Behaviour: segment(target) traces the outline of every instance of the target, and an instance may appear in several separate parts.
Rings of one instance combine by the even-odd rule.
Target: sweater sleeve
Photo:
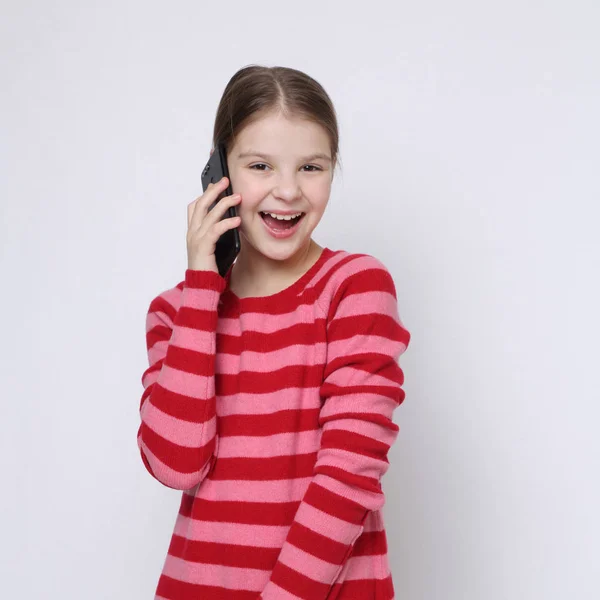
[[[403,373],[397,361],[408,345],[410,336],[399,318],[393,278],[378,259],[370,257],[375,262],[368,268],[346,278],[333,297],[327,318],[327,360],[320,392],[322,403],[319,419],[322,435],[312,478],[300,503],[268,582],[259,597],[265,600],[287,600],[294,598],[309,600],[323,600],[327,598],[363,529],[368,512],[380,509],[385,501],[380,482],[389,465],[387,453],[397,436],[399,428],[392,420],[393,410],[404,400]]]
[[[177,287],[171,292],[180,292],[174,306],[168,293],[161,294],[151,302],[146,319],[146,339],[149,367],[142,375],[143,391],[140,404],[141,424],[138,431],[137,442],[144,465],[151,475],[167,487],[180,490],[190,489],[204,479],[212,467],[218,445],[216,430],[215,364],[216,331],[218,316],[218,303],[226,282],[218,273],[208,270],[203,271],[187,269],[182,288]]]

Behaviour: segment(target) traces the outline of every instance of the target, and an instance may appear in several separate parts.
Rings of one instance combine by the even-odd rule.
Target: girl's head
[[[320,84],[306,74],[290,68],[276,67],[248,66],[238,71],[227,84],[217,110],[213,136],[213,148],[220,142],[225,146],[232,189],[243,197],[237,209],[241,219],[242,253],[253,257],[281,261],[300,255],[309,248],[312,232],[320,221],[329,199],[334,171],[338,162],[338,130],[336,114],[331,100]],[[272,236],[265,227],[261,215],[262,211],[304,213],[295,234],[285,239],[278,239]]]

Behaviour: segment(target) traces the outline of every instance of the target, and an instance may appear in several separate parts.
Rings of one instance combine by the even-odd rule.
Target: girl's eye
[[[250,168],[256,170],[263,171],[266,169],[254,169],[257,167],[265,167],[267,166],[263,163],[256,163],[258,164],[251,165]],[[323,169],[314,165],[305,165],[305,167],[309,167],[312,169],[309,172],[319,171]]]

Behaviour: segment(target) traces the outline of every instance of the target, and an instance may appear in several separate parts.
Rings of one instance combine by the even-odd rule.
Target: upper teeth
[[[304,213],[300,212],[296,214],[286,216],[282,215],[278,215],[273,213],[265,212],[265,214],[267,214],[278,220],[290,220],[299,216]]]

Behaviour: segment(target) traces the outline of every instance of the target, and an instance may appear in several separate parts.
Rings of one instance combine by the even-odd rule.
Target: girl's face
[[[239,229],[243,239],[241,252],[254,255],[258,253],[264,257],[279,261],[287,259],[306,249],[310,243],[312,232],[320,221],[329,199],[333,174],[329,137],[324,128],[317,124],[303,119],[289,119],[279,114],[271,113],[247,125],[240,133],[235,143],[228,152],[228,167],[233,192],[241,194],[241,201],[237,208],[241,221]],[[295,233],[290,237],[279,239],[272,236],[266,228],[261,216],[262,211],[275,212],[305,212]]]

